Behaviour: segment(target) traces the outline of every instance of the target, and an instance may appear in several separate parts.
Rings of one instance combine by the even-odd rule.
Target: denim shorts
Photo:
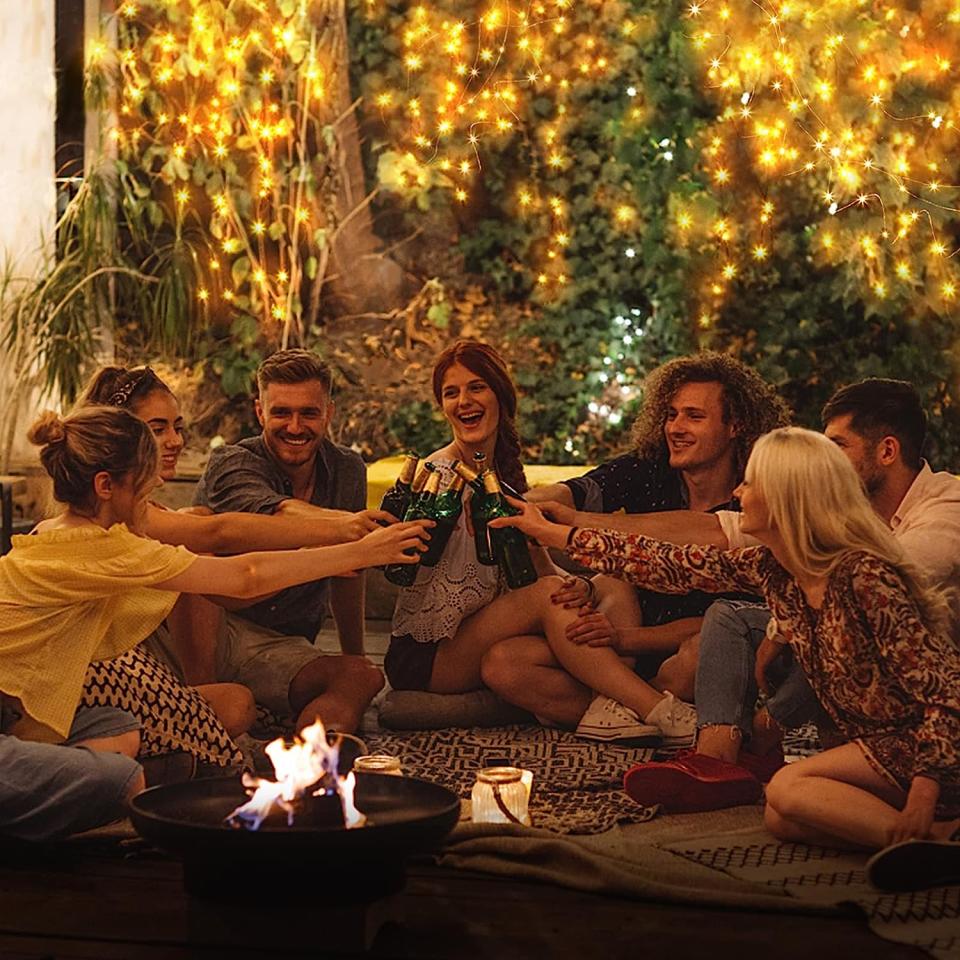
[[[121,754],[96,751],[70,745],[79,741],[114,736],[138,729],[138,722],[127,713],[110,707],[81,708],[77,713],[67,741],[58,745],[21,740],[14,736],[0,734],[0,769],[4,770],[0,783],[0,834],[26,840],[53,840],[125,817],[127,796],[141,769],[137,762]]]

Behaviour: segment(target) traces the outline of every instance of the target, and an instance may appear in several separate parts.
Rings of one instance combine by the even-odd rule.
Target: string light
[[[862,4],[819,0],[728,5],[715,0],[697,0],[686,9],[687,34],[697,57],[704,91],[716,104],[719,120],[706,130],[701,160],[721,215],[755,260],[754,274],[761,275],[777,246],[772,203],[763,196],[792,193],[820,199],[820,210],[805,223],[793,221],[794,229],[814,228],[825,263],[841,262],[852,251],[870,265],[863,272],[866,298],[884,299],[891,295],[891,280],[897,281],[897,295],[947,301],[955,297],[955,282],[944,276],[952,253],[943,239],[960,217],[960,147],[957,117],[953,103],[960,18],[958,0],[926,0],[922,6],[886,0],[875,16],[863,17]],[[728,231],[703,235],[708,242],[706,291],[713,307],[731,292],[730,285],[710,280],[709,273],[729,281],[729,258],[736,252]],[[725,158],[746,158],[733,167]],[[836,225],[825,231],[825,219]]]
[[[227,15],[215,15],[216,6],[189,0],[124,0],[117,4],[119,124],[108,132],[128,170],[156,195],[172,198],[177,224],[189,218],[201,224],[208,246],[194,296],[205,311],[223,307],[256,315],[266,324],[284,323],[284,339],[301,314],[300,289],[309,259],[336,224],[304,177],[289,175],[337,120],[337,107],[324,97],[335,62],[319,25],[308,4],[253,0]],[[87,45],[87,66],[109,82],[109,46],[101,37]],[[379,105],[389,109],[393,100],[388,95]]]
[[[539,291],[557,294],[570,281],[565,252],[571,238],[564,205],[548,201],[550,179],[562,176],[577,161],[566,147],[567,136],[577,121],[573,97],[580,85],[615,76],[610,41],[623,42],[594,31],[570,32],[569,27],[576,0],[533,0],[532,4],[500,0],[463,19],[462,5],[422,3],[408,7],[396,37],[401,47],[396,55],[404,77],[401,87],[374,90],[371,99],[390,129],[398,158],[408,156],[418,165],[437,167],[443,178],[393,176],[391,182],[401,189],[429,184],[449,188],[456,202],[465,203],[474,189],[486,150],[499,150],[519,136],[527,153],[528,170],[515,171],[524,181],[516,185],[517,209],[544,238],[544,261],[534,274]],[[629,203],[617,202],[606,208],[612,226],[628,234],[636,228],[637,215]],[[366,15],[372,19],[384,16],[387,6],[368,3]],[[625,36],[633,30],[632,23],[617,22]],[[626,97],[637,97],[637,87],[626,85]]]

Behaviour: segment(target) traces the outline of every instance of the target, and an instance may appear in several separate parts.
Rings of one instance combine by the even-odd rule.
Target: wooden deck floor
[[[368,908],[324,908],[324,888],[335,874],[335,865],[317,864],[315,891],[284,906],[266,907],[258,902],[257,884],[283,885],[283,877],[238,877],[233,900],[222,904],[187,897],[177,863],[155,857],[124,859],[84,850],[56,860],[0,867],[0,959],[68,958],[90,960],[176,960],[183,958],[389,957],[570,958],[662,957],[679,960],[707,957],[777,956],[778,960],[832,960],[921,958],[922,952],[883,942],[871,934],[860,917],[831,918],[722,910],[604,898],[541,885],[440,870],[428,864],[412,865],[403,891]]]
[[[884,942],[871,934],[861,916],[827,917],[728,910],[600,897],[550,886],[439,869],[427,863],[411,864],[403,891],[368,908],[324,908],[324,890],[335,878],[335,864],[316,864],[316,890],[283,906],[262,905],[257,888],[283,886],[284,877],[238,877],[232,901],[217,904],[188,897],[183,888],[180,865],[154,854],[123,859],[105,849],[85,847],[49,858],[32,857],[12,865],[0,859],[0,960],[156,960],[339,957],[408,958],[571,958],[695,960],[776,956],[777,960],[893,960],[925,957],[922,952]],[[387,624],[368,620],[368,654],[381,663],[387,640]],[[338,651],[333,631],[324,631],[317,644],[325,653]]]

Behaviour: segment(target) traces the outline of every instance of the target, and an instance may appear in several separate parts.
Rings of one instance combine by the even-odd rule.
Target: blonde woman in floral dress
[[[756,444],[737,494],[743,511],[742,527],[764,545],[732,551],[696,546],[677,546],[639,536],[555,525],[527,503],[520,516],[495,522],[517,526],[544,545],[565,548],[574,560],[658,591],[739,591],[762,594],[776,621],[781,643],[789,645],[845,743],[781,769],[767,786],[766,826],[780,839],[873,850],[909,838],[946,839],[960,826],[960,655],[943,630],[947,612],[946,597],[925,589],[894,539],[873,510],[848,459],[823,435],[793,427],[769,433]],[[637,766],[626,773],[625,788],[638,802],[648,802],[650,791],[663,789]],[[760,680],[783,647],[769,639],[757,654]]]

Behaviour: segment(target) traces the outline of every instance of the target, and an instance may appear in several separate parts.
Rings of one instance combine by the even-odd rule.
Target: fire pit
[[[337,752],[326,750],[326,738],[309,731],[290,750],[276,742],[272,755],[280,782],[236,777],[199,780],[149,789],[132,800],[131,818],[137,831],[150,842],[183,860],[187,892],[199,896],[232,899],[249,886],[257,889],[257,899],[272,893],[284,900],[299,891],[330,901],[357,902],[372,901],[395,891],[402,885],[405,858],[437,847],[459,820],[460,802],[454,793],[434,783],[405,777],[368,773],[337,778]],[[314,768],[302,777],[306,791],[280,796],[289,781],[284,772],[297,751],[310,753]],[[325,771],[321,784],[337,779],[352,789],[352,800],[344,802],[360,816],[340,816],[340,798],[315,792],[318,770]],[[264,796],[270,802],[253,816],[248,812]],[[320,743],[321,759],[309,748]],[[329,816],[331,799],[336,816]]]

